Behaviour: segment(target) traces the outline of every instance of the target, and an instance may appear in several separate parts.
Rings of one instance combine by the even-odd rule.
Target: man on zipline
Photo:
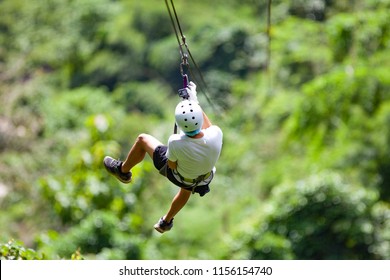
[[[221,153],[223,135],[221,129],[217,126],[212,124],[207,116],[199,106],[197,97],[196,86],[192,81],[187,87],[188,99],[184,99],[176,106],[175,113],[176,124],[181,130],[181,134],[172,134],[169,138],[167,146],[152,136],[147,134],[140,134],[131,148],[125,161],[116,160],[108,156],[104,157],[104,165],[108,172],[124,183],[130,183],[132,178],[131,169],[143,160],[146,153],[153,159],[154,165],[159,172],[174,184],[181,188],[173,199],[168,212],[153,226],[158,232],[163,233],[170,230],[173,226],[173,220],[176,214],[184,207],[192,193],[198,193],[203,196],[210,191],[209,185],[214,176],[215,170],[215,165]]]

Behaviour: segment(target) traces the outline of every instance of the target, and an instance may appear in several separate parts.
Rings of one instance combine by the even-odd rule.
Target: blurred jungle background
[[[133,183],[125,186],[105,171],[102,161],[105,154],[124,159],[136,136],[142,132],[150,133],[165,142],[173,130],[175,105],[179,100],[177,90],[182,87],[178,45],[164,0],[1,0],[0,5],[0,245],[1,259],[343,259],[390,259],[390,0],[273,0],[271,8],[271,29],[267,28],[267,0],[178,0],[174,2],[187,44],[206,81],[207,89],[198,88],[200,103],[213,122],[221,127],[224,133],[224,146],[211,192],[202,198],[195,194],[176,218],[173,230],[160,236],[152,226],[166,211],[177,189],[157,173],[149,159],[134,169]]]

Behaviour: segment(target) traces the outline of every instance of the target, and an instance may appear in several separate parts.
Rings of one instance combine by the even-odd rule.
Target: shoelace
[[[113,160],[112,165],[112,167],[115,167],[120,168],[121,164],[122,163],[118,160]]]

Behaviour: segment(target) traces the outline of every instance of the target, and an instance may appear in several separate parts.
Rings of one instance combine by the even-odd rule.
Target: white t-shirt
[[[177,171],[184,177],[190,179],[194,179],[201,175],[208,173],[213,169],[220,155],[222,147],[222,142],[223,134],[221,130],[218,126],[213,125],[201,131],[205,134],[202,138],[192,138],[185,135],[184,133],[171,135],[168,141],[167,157],[170,161],[177,162]]]

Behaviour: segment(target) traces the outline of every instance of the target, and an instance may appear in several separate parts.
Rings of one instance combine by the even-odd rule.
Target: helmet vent
[[[175,110],[175,118],[177,126],[185,133],[199,130],[202,128],[203,120],[202,110],[199,105],[194,102],[187,100],[182,100],[178,105]]]

